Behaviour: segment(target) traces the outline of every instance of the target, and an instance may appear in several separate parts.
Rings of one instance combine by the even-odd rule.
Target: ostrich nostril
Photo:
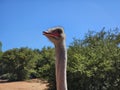
[[[44,31],[43,30],[43,35],[48,34],[48,32]]]

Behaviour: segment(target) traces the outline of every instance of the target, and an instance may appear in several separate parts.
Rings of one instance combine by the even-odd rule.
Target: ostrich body
[[[44,31],[43,34],[52,42],[53,42],[55,47],[56,61],[55,65],[56,69],[55,72],[56,70],[56,84],[57,90],[67,90],[67,84],[66,77],[66,73],[67,59],[67,52],[65,42],[65,35],[63,29],[64,28],[58,27],[54,28],[52,28],[47,31]]]

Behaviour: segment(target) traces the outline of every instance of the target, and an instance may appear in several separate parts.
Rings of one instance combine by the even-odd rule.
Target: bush
[[[54,59],[55,56],[54,49],[50,47],[45,48],[47,47],[44,47],[44,49],[43,47],[41,51],[36,51],[40,54],[37,56],[39,56],[37,61],[36,64],[35,70],[36,72],[36,77],[37,77],[47,80],[50,84],[49,85],[49,89],[52,90],[56,88],[55,85],[56,87],[55,83],[56,85],[55,80],[55,57]]]
[[[4,74],[8,73],[9,75],[8,79],[13,81],[14,80],[24,80],[29,78],[30,76],[31,70],[32,72],[35,66],[35,56],[34,52],[30,49],[26,48],[21,48],[19,49],[15,49],[9,50],[3,53],[2,57],[2,61],[1,61],[3,66],[2,69],[3,70],[4,70],[3,74]]]
[[[97,33],[89,32],[86,36],[84,40],[74,39],[74,41],[71,45],[68,50],[68,90],[119,90],[120,88],[120,50],[119,46],[120,42],[118,39],[119,36],[120,38],[120,33],[115,31],[113,31],[105,32],[103,29],[101,32]]]

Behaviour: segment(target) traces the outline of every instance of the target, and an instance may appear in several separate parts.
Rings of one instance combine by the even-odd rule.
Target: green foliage
[[[2,42],[0,42],[0,52],[2,52]]]
[[[68,89],[71,90],[110,90],[119,90],[120,88],[120,53],[119,42],[118,38],[120,35],[120,33],[115,31],[110,31],[106,32],[103,30],[100,32],[96,32],[98,33],[92,32],[90,32],[86,35],[84,40],[75,39],[73,43],[71,45],[68,50]]]
[[[44,49],[43,47],[41,51],[38,51],[39,55],[39,57],[36,63],[36,68],[35,66],[36,73],[37,71],[36,77],[42,78],[48,80],[48,81],[50,84],[49,85],[50,89],[53,88],[51,89],[55,88],[55,57],[54,59],[55,56],[54,49],[49,47],[46,48],[45,46]]]
[[[32,50],[27,48],[23,48],[17,49],[18,48],[10,50],[9,50],[5,52],[4,53],[2,56],[2,63],[4,66],[2,67],[4,71],[5,75],[7,72],[9,75],[9,80],[23,80],[29,78],[30,74],[33,70],[35,66],[35,59],[36,61],[35,56],[36,56]]]

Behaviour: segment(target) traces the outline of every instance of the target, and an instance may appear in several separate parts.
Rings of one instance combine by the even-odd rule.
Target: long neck
[[[63,41],[63,42],[56,45],[55,44],[56,58],[56,80],[57,90],[67,90],[67,84],[66,77],[66,73],[67,59],[67,52],[65,44],[65,41]]]

